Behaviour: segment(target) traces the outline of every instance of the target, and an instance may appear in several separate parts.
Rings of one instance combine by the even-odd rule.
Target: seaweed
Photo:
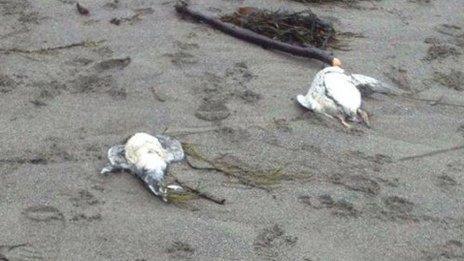
[[[244,163],[239,160],[228,155],[213,159],[210,159],[200,153],[197,149],[195,145],[188,143],[183,143],[182,146],[187,156],[208,164],[208,167],[202,167],[194,165],[187,157],[187,162],[193,169],[202,170],[215,171],[220,172],[227,176],[237,179],[240,184],[251,187],[261,189],[267,192],[271,191],[272,187],[276,185],[283,180],[302,179],[307,179],[312,177],[310,176],[302,174],[301,175],[295,174],[290,175],[284,172],[283,170],[285,166],[283,166],[271,169],[265,169],[255,168]]]
[[[320,19],[309,9],[304,11],[292,13],[280,10],[273,11],[251,7],[240,7],[232,14],[225,15],[221,17],[221,21],[234,24],[241,27],[270,38],[276,40],[290,44],[304,47],[313,46],[322,49],[326,49],[329,44],[335,41],[336,32],[331,24]]]
[[[198,198],[199,197],[195,194],[191,192],[187,191],[188,192],[176,193],[168,193],[168,194],[167,198],[169,203],[173,204],[177,204],[184,203],[191,200]]]

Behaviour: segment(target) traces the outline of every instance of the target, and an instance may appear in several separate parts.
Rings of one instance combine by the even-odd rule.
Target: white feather
[[[145,133],[137,133],[130,138],[125,145],[125,156],[128,162],[134,164],[137,168],[142,169],[152,170],[159,169],[166,169],[166,152],[156,137]]]
[[[361,96],[360,92],[351,81],[350,77],[349,77],[342,72],[338,72],[336,73],[328,73],[324,75],[324,83],[328,94],[337,104],[342,106],[345,111],[355,115],[357,111],[361,105]]]
[[[371,77],[359,74],[351,74],[351,76],[353,84],[359,88],[368,89],[368,92],[374,92],[388,94],[401,94],[405,93],[405,91],[398,88],[377,80]]]

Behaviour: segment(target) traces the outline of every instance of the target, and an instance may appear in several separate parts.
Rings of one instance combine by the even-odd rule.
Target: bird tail
[[[391,94],[400,95],[405,93],[405,91],[401,89],[388,84],[367,76],[359,74],[352,74],[351,77],[354,84],[364,95],[366,94],[370,94],[374,92],[386,94]]]

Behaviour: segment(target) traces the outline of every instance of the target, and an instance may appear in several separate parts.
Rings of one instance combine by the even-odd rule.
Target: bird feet
[[[369,119],[367,112],[361,109],[358,109],[357,114],[358,112],[358,114],[361,118],[366,126],[369,128],[371,128],[371,127]]]
[[[348,130],[352,130],[353,128],[353,126],[347,123],[344,116],[340,115],[335,116],[337,117],[337,118],[344,127]]]
[[[108,165],[106,166],[102,169],[100,173],[106,176],[107,175],[110,173],[115,171],[115,169],[112,165]]]

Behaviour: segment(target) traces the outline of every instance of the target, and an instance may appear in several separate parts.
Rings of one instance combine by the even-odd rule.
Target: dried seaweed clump
[[[257,33],[268,37],[272,39],[295,45],[304,46],[312,45],[318,48],[325,49],[329,43],[335,40],[335,31],[332,25],[320,19],[310,10],[300,12],[292,13],[284,11],[272,11],[250,7],[241,7],[234,13],[230,15],[225,15],[221,17],[221,21],[232,23],[238,26],[248,29]]]

